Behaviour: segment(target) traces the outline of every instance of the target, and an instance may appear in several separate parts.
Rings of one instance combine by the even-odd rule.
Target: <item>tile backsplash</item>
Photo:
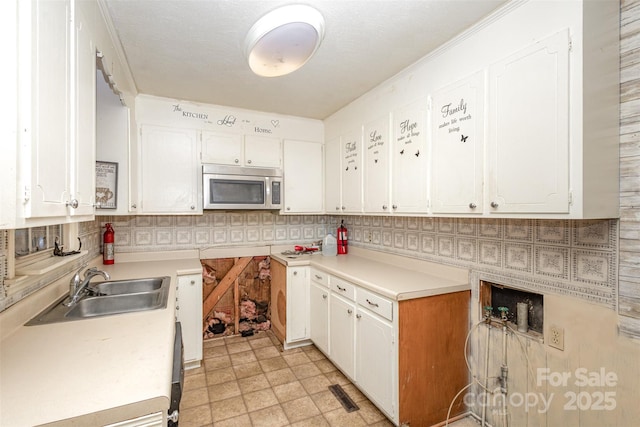
[[[615,309],[616,301],[618,235],[618,220],[556,220],[357,216],[282,216],[269,212],[248,211],[244,212],[206,212],[201,216],[154,216],[98,217],[100,224],[111,222],[115,228],[115,252],[155,251],[234,246],[305,244],[322,239],[329,231],[334,233],[342,218],[349,231],[349,245],[469,268],[475,274],[487,275],[496,281],[533,290],[572,296]]]

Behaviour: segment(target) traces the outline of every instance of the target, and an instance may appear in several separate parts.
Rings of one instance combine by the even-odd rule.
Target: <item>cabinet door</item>
[[[276,138],[250,135],[246,135],[244,142],[244,162],[246,166],[280,168],[282,167],[281,140]]]
[[[390,147],[389,140],[389,117],[383,117],[373,122],[368,124],[364,128],[363,139],[364,137],[364,192],[363,196],[364,200],[364,212],[369,213],[387,213],[391,211],[390,200],[390,176],[389,151]]]
[[[484,105],[484,72],[478,72],[472,76],[440,90],[434,94],[431,105],[432,129],[432,212],[437,213],[483,213],[483,191]]]
[[[141,197],[140,207],[142,213],[180,213],[193,214],[202,211],[199,191],[200,179],[196,134],[196,130],[170,128],[155,126],[142,126],[141,131]]]
[[[395,416],[394,393],[394,385],[397,381],[397,367],[395,353],[395,345],[392,325],[366,310],[358,309],[356,324],[356,382],[368,395],[372,401],[391,416]]]
[[[323,213],[323,167],[322,144],[310,142],[285,140],[284,145],[284,213]]]
[[[541,41],[491,66],[489,70],[489,126],[488,133],[489,191],[488,200],[490,213],[567,213],[569,208],[569,133],[568,129],[569,111],[569,40],[568,31],[564,31]]]
[[[342,211],[357,213],[362,212],[362,132],[360,129],[345,135],[341,140],[341,153]]]
[[[393,160],[392,175],[392,208],[394,213],[419,213],[427,211],[428,205],[426,126],[426,101],[421,101],[393,113],[392,156]]]
[[[73,145],[71,162],[73,166],[71,172],[71,198],[78,201],[78,208],[70,210],[71,215],[94,215],[95,191],[96,129],[96,49],[87,19],[83,14],[80,8],[75,7],[76,14],[74,22],[75,40],[75,46],[74,77],[71,81],[75,84],[73,102],[74,134],[71,140]],[[126,169],[119,172],[126,173]]]
[[[66,204],[69,198],[70,155],[69,151],[70,101],[69,79],[70,47],[69,35],[70,5],[68,0],[59,1],[37,0],[32,2],[21,2],[20,9],[31,7],[31,31],[24,29],[24,34],[27,40],[31,37],[31,61],[26,67],[31,73],[31,83],[21,97],[27,111],[31,112],[30,123],[24,123],[29,139],[30,176],[25,186],[27,190],[25,197],[28,201],[25,213],[26,217],[66,216],[68,210]],[[26,98],[30,92],[31,105]]]
[[[310,291],[310,336],[315,345],[325,354],[329,354],[328,328],[329,302],[328,298],[329,292],[327,288],[317,284],[312,281]]]
[[[189,363],[198,365],[203,356],[203,340],[202,336],[203,332],[202,323],[203,316],[202,311],[203,306],[202,301],[202,276],[198,274],[188,275],[178,276],[178,293],[176,310],[177,316],[177,320],[181,323],[183,338],[185,363]]]
[[[324,169],[325,189],[325,211],[329,214],[342,212],[341,185],[341,152],[340,137],[326,142],[325,147],[325,165]]]
[[[355,335],[355,305],[352,303],[338,296],[330,294],[330,310],[329,333],[331,360],[348,376],[353,379],[355,376],[354,341]]]
[[[309,301],[309,289],[310,285],[309,276],[309,267],[289,267],[287,271],[286,329],[286,339],[287,343],[309,339],[309,317],[308,313]]]
[[[243,165],[244,163],[242,135],[230,134],[202,131],[201,136],[201,142],[202,146],[201,159],[202,163],[210,163],[234,165]]]

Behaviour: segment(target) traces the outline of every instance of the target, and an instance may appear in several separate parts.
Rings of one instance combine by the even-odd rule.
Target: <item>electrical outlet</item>
[[[372,232],[369,230],[364,230],[363,237],[363,241],[366,243],[371,243],[372,241]]]
[[[555,348],[564,351],[564,329],[556,325],[550,325],[548,332],[548,345]]]

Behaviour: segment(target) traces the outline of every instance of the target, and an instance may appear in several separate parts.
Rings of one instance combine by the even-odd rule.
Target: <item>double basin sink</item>
[[[68,298],[66,295],[48,307],[27,323],[28,326],[77,320],[132,312],[152,310],[166,308],[171,279],[168,275],[163,277],[117,280],[111,280],[89,284],[89,294],[70,306],[64,305]]]

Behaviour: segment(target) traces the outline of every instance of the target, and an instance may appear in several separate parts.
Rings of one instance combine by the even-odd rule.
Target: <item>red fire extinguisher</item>
[[[340,225],[337,230],[337,254],[348,254],[348,240],[347,229],[344,225],[344,220],[342,220]]]
[[[114,264],[114,231],[112,227],[111,223],[106,223],[105,226],[106,230],[103,236],[103,264],[107,265],[110,264]]]

